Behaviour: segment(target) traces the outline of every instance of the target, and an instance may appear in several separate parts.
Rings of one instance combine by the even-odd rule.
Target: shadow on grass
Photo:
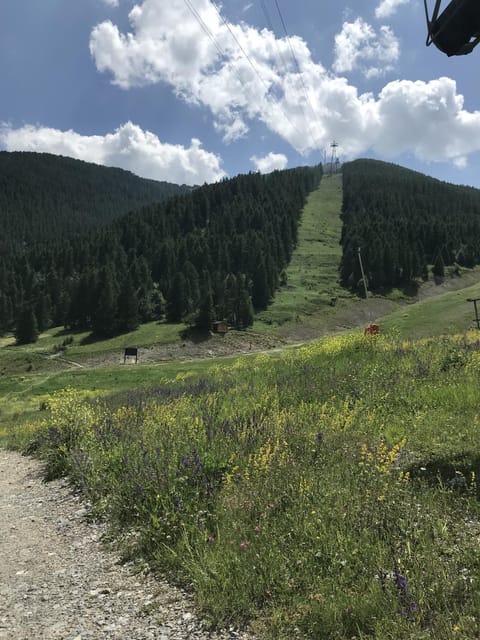
[[[191,327],[186,329],[179,331],[179,336],[181,340],[188,340],[195,344],[199,344],[207,342],[212,338],[210,330],[199,329],[195,327]]]
[[[462,491],[469,489],[475,488],[478,497],[480,497],[480,455],[469,452],[463,452],[453,456],[444,455],[434,456],[428,460],[416,461],[403,470],[409,472],[412,479],[422,480],[432,486],[436,486],[440,485]]]

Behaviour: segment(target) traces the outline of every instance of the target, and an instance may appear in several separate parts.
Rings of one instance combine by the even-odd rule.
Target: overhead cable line
[[[210,0],[211,5],[212,4],[221,20],[227,28],[236,44],[240,49],[243,55],[259,79],[268,91],[270,90],[270,87],[262,77],[250,57],[241,44],[238,39],[235,35],[230,25],[226,19],[222,14],[218,6],[214,0]]]
[[[310,99],[300,66],[292,44],[286,24],[278,2],[278,0],[274,0],[277,11],[280,18],[294,63],[298,74],[300,78],[303,89],[305,99],[309,105],[313,115],[316,122],[321,121]],[[318,139],[317,141],[317,145],[314,144],[313,147],[318,146]],[[312,140],[314,143],[314,137],[312,134]],[[261,0],[261,1],[263,5],[263,0]],[[309,126],[310,134],[311,130]]]
[[[264,86],[268,95],[270,87],[261,75],[252,60],[239,41],[232,29],[230,24],[222,14],[215,0],[210,0],[217,13],[231,35],[234,41],[253,70],[256,75]],[[279,102],[276,103],[272,101],[273,106],[278,106],[286,119],[292,127],[301,137],[302,133],[291,119],[285,110]]]
[[[202,17],[192,4],[191,0],[184,0],[185,4],[208,38],[212,41],[220,55],[225,58],[228,57],[222,48],[214,34],[205,22]],[[218,7],[214,1],[210,0],[220,18],[227,28],[235,42],[257,76],[264,86],[268,94],[270,88],[266,82],[262,77],[252,61],[236,37],[227,21],[222,15]],[[301,132],[295,124],[290,118],[280,103],[271,100],[272,105],[279,108],[285,118],[296,132],[301,136]],[[241,77],[237,68],[233,65],[233,69],[239,80],[241,85],[245,82]]]
[[[288,72],[288,65],[286,60],[281,49],[278,41],[275,35],[275,31],[265,0],[260,0],[263,12],[265,16],[268,25],[270,29],[274,36],[274,39],[278,53],[286,73]],[[310,123],[305,110],[302,104],[299,105],[302,111],[308,133],[310,137],[312,145],[312,149],[316,148],[314,136],[311,128]],[[297,64],[297,70],[299,70],[298,62]],[[304,92],[305,94],[305,87]],[[290,47],[291,50],[291,44]]]
[[[266,5],[265,0],[260,0],[263,12],[268,26],[270,30],[274,36],[274,39],[279,56],[283,65],[286,70],[288,66],[281,49],[275,36],[275,31],[268,9]]]
[[[185,4],[199,24],[202,29],[207,36],[211,40],[222,57],[226,55],[225,54],[214,35],[211,31],[198,12],[193,6],[189,0],[184,0]]]

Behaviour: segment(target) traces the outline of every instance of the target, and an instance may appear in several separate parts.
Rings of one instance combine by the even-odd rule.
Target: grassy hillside
[[[341,289],[338,284],[341,223],[339,214],[342,200],[341,175],[323,179],[321,188],[310,195],[301,220],[298,243],[287,271],[289,284],[279,291],[269,310],[258,315],[253,331],[231,332],[224,338],[214,337],[199,340],[181,337],[186,325],[148,323],[129,333],[106,340],[90,341],[88,332],[63,332],[59,326],[42,333],[38,342],[32,345],[16,346],[13,338],[0,339],[0,394],[4,400],[0,417],[6,425],[14,416],[16,422],[22,422],[26,412],[35,414],[47,394],[69,386],[91,395],[107,395],[130,387],[143,388],[153,384],[160,378],[175,377],[176,373],[205,368],[216,362],[215,358],[279,347],[286,341],[297,343],[333,332],[341,332],[374,321],[380,322],[381,331],[412,339],[437,335],[457,333],[472,327],[473,307],[465,299],[480,296],[480,271],[465,271],[462,277],[447,278],[441,286],[430,282],[420,289],[418,300],[393,291],[389,297],[371,296],[366,300],[355,297]],[[128,346],[140,347],[140,362],[138,366],[123,365],[123,349]],[[337,297],[336,307],[330,306],[332,297]],[[186,360],[198,360],[195,364],[185,364]]]
[[[207,375],[181,375],[175,380],[160,379],[150,392],[128,392],[103,405],[86,403],[75,390],[45,399],[44,421],[29,434],[47,464],[48,476],[67,472],[101,514],[107,517],[129,556],[147,556],[156,567],[194,589],[199,607],[215,624],[251,624],[261,638],[392,639],[474,640],[480,633],[480,589],[479,510],[478,389],[480,370],[476,335],[439,341],[369,340],[359,333],[325,340],[273,358],[265,355],[209,370]]]
[[[436,285],[431,281],[421,288],[416,302],[398,290],[364,300],[342,292],[338,286],[341,185],[339,176],[324,179],[305,207],[297,247],[288,270],[288,283],[269,310],[261,314],[253,332],[236,332],[204,339],[182,336],[184,326],[149,323],[124,336],[91,343],[86,332],[68,335],[58,329],[46,331],[35,345],[15,346],[11,338],[0,339],[0,443],[28,448],[44,458],[49,478],[67,472],[100,514],[106,517],[127,556],[148,558],[155,567],[194,591],[199,608],[216,625],[250,625],[260,638],[411,640],[476,640],[480,635],[480,605],[478,391],[480,381],[479,332],[464,333],[472,324],[474,306],[465,299],[480,296],[480,271],[471,270]],[[321,332],[344,331],[350,325],[361,329],[286,350],[278,334],[299,340]],[[136,345],[142,350],[139,365],[123,365],[123,347]],[[380,338],[365,339],[362,324],[380,318]],[[275,353],[255,355],[255,350],[275,347]]]
[[[476,328],[474,308],[472,303],[467,300],[471,298],[480,298],[480,282],[474,284],[455,291],[450,291],[418,301],[414,304],[403,305],[388,316],[379,320],[384,330],[393,330],[401,336],[413,338],[438,336],[448,334],[452,335]],[[478,270],[470,274],[480,280],[480,274]]]
[[[334,299],[342,296],[350,297],[348,293],[340,287],[338,270],[341,258],[341,249],[340,242],[342,225],[340,215],[342,200],[342,176],[338,174],[331,177],[325,176],[322,180],[319,189],[310,194],[303,211],[298,233],[298,243],[286,272],[287,276],[287,283],[277,291],[274,299],[268,310],[257,315],[256,329],[263,325],[281,325],[287,322],[302,322],[305,318],[326,310]]]

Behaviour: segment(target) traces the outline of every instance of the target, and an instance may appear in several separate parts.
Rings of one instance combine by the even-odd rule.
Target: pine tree
[[[185,277],[182,272],[178,272],[173,280],[173,284],[167,303],[167,320],[170,322],[180,322],[183,318],[187,310],[187,297]]]
[[[37,341],[39,333],[35,314],[31,306],[25,308],[20,312],[15,329],[15,336],[17,344],[24,344],[33,343]]]
[[[202,299],[201,301],[199,310],[195,320],[195,325],[200,329],[206,331],[210,330],[215,319],[215,310],[211,288],[203,291]]]
[[[42,332],[50,326],[51,318],[51,307],[50,300],[48,295],[42,295],[38,300],[35,306],[35,314],[39,331]]]
[[[117,301],[116,288],[110,266],[106,266],[101,271],[96,293],[97,305],[93,313],[92,320],[92,329],[94,334],[100,337],[109,337],[115,334],[117,322]]]
[[[129,274],[127,274],[121,287],[118,298],[117,313],[117,328],[122,332],[130,332],[137,328],[139,324],[139,306],[137,296],[132,284],[132,280]]]
[[[268,278],[264,257],[260,257],[257,263],[255,271],[253,275],[253,284],[252,299],[253,305],[256,310],[261,310],[267,307],[270,297]]]
[[[14,323],[13,305],[9,296],[0,293],[0,335],[11,329]]]
[[[254,319],[254,310],[251,297],[246,284],[246,279],[244,275],[242,275],[239,281],[239,294],[237,316],[237,328],[244,329],[253,325]]]

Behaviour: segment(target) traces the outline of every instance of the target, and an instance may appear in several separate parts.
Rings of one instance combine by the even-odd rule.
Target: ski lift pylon
[[[470,54],[480,41],[480,0],[452,0],[440,14],[441,0],[435,0],[435,6],[430,20],[428,9],[427,0],[424,0],[428,31],[427,46],[433,43],[440,50],[449,56]]]

